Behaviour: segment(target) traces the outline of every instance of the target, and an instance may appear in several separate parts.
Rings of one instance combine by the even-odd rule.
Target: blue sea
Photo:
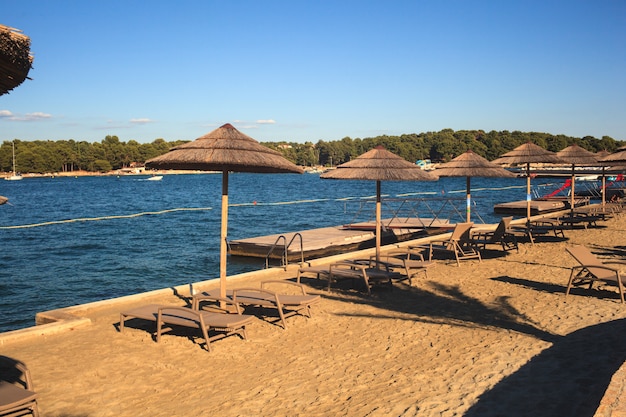
[[[3,244],[0,253],[0,332],[32,326],[38,312],[215,278],[219,276],[220,203],[222,174],[165,175],[162,181],[150,181],[140,176],[64,177],[25,178],[21,181],[0,181],[0,194],[10,199],[8,204],[0,206],[0,234]],[[373,220],[375,188],[374,181],[321,180],[317,174],[258,174],[230,173],[229,178],[229,211],[228,236],[230,240]],[[432,218],[435,214],[452,222],[464,221],[466,178],[443,178],[435,182],[382,182],[383,218],[408,215]],[[472,178],[472,220],[476,223],[496,223],[500,218],[492,212],[494,204],[525,199],[525,178],[498,179]],[[264,260],[230,256],[228,263],[228,275],[264,268]],[[536,180],[542,196],[563,183]]]

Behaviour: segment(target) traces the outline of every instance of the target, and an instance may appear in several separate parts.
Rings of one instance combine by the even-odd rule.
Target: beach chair
[[[21,361],[5,356],[0,356],[0,416],[20,416],[31,415],[35,417],[39,416],[37,404],[37,395],[33,390],[33,386],[30,373],[27,367]]]
[[[303,274],[310,273],[316,275],[317,279],[327,279],[327,290],[331,291],[332,282],[336,282],[343,279],[349,279],[363,283],[368,295],[371,295],[371,288],[376,284],[383,283],[392,284],[392,278],[400,278],[400,274],[393,271],[383,262],[376,264],[375,259],[355,259],[351,260],[346,260],[326,265],[316,266],[311,266],[303,265],[299,268],[296,280],[299,283]]]
[[[307,294],[303,285],[296,282],[285,280],[268,280],[261,283],[261,288],[239,288],[228,290],[226,294],[228,299],[238,305],[258,306],[277,310],[282,327],[286,329],[286,318],[299,314],[311,318],[311,306],[317,303],[321,300],[321,296]],[[200,310],[202,306],[202,301],[214,299],[219,292],[217,289],[193,295],[192,302],[192,308],[195,310]],[[279,292],[269,288],[278,286],[288,286],[292,288],[292,291],[286,290]]]
[[[618,286],[621,302],[624,303],[624,289],[626,282],[626,276],[623,276],[618,268],[607,266],[610,264],[617,264],[626,265],[625,261],[602,260],[598,258],[585,246],[579,245],[577,246],[566,247],[566,251],[580,264],[572,267],[565,295],[567,296],[573,286],[579,286],[589,284],[589,289],[592,289],[593,282],[600,281]]]
[[[516,236],[508,230],[513,217],[503,217],[494,231],[480,231],[475,233],[471,233],[470,238],[470,244],[476,246],[477,249],[486,249],[487,245],[500,245],[504,251],[515,249],[519,252],[519,248]]]
[[[466,223],[457,223],[449,238],[444,240],[431,240],[428,244],[411,246],[409,248],[428,249],[429,256],[428,260],[432,260],[433,252],[436,250],[451,253],[453,254],[456,260],[457,266],[460,266],[460,260],[478,259],[479,263],[481,260],[481,255],[478,249],[470,243],[470,231],[473,225],[473,222],[468,222]]]
[[[124,329],[126,320],[133,318],[156,322],[156,343],[160,341],[162,333],[174,329],[170,326],[199,329],[204,340],[206,350],[211,352],[211,342],[238,333],[245,341],[247,338],[245,326],[254,320],[254,316],[241,314],[240,308],[235,304],[237,312],[233,314],[211,311],[199,311],[186,307],[160,305],[156,304],[151,304],[120,313],[120,334]],[[222,301],[226,303],[233,303],[232,300],[213,297],[213,301]],[[210,337],[211,332],[216,333]]]
[[[435,262],[431,260],[425,260],[422,251],[414,248],[412,249],[407,247],[407,248],[394,249],[381,255],[379,260],[393,269],[399,269],[403,270],[403,277],[409,281],[409,285],[412,285],[412,279],[420,273],[424,273],[425,277],[428,278],[427,269],[435,265]],[[372,255],[371,261],[375,260],[375,255]]]
[[[573,215],[569,214],[565,216],[559,217],[559,220],[562,225],[567,226],[571,228],[581,225],[586,229],[589,227],[597,227],[597,221],[602,220],[601,216],[593,215],[587,212],[574,212]]]
[[[522,237],[527,238],[531,245],[534,245],[536,239],[540,236],[546,237],[551,234],[553,234],[555,238],[561,238],[565,239],[564,226],[558,218],[541,218],[543,219],[538,219],[522,224],[511,225],[506,231],[517,238]]]

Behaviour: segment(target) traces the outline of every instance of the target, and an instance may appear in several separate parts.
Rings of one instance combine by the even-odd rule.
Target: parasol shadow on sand
[[[471,177],[495,177],[512,178],[517,176],[498,165],[491,162],[470,150],[469,150],[453,159],[449,162],[441,164],[435,169],[434,173],[440,177],[466,177],[466,195],[467,199],[466,216],[466,221],[471,222]]]
[[[380,259],[381,233],[381,181],[435,181],[439,178],[430,172],[422,170],[420,167],[385,149],[381,145],[352,160],[338,166],[333,170],[321,174],[319,178],[326,179],[349,180],[372,180],[376,181],[376,223],[375,227],[376,251],[376,256],[377,264]]]
[[[220,294],[223,298],[226,293],[227,261],[228,196],[228,172],[266,173],[303,173],[303,170],[283,157],[279,152],[270,149],[262,145],[252,138],[242,133],[228,123],[195,140],[173,148],[167,153],[146,161],[146,167],[157,169],[169,169],[215,171],[222,171],[221,229],[220,240]]]
[[[574,217],[575,191],[575,166],[593,166],[598,164],[598,159],[597,155],[575,144],[568,146],[555,154],[566,163],[571,164],[570,208],[571,216]]]
[[[527,221],[530,222],[531,214],[531,183],[530,164],[535,163],[542,163],[561,164],[565,163],[555,154],[531,142],[527,142],[504,154],[492,162],[496,164],[517,165],[525,165],[527,190],[526,201]]]

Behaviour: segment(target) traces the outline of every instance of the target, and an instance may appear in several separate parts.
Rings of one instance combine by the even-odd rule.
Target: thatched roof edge
[[[30,52],[30,38],[23,34],[19,30],[6,26],[0,24],[0,95],[5,94],[17,87],[27,78],[33,62],[33,57]]]

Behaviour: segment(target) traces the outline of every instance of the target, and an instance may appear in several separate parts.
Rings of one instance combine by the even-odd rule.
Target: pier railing
[[[276,240],[270,249],[265,259],[265,269],[269,268],[270,259],[276,248],[281,247],[280,242],[285,242],[282,246],[281,261],[281,266],[286,270],[288,265],[289,259],[288,253],[289,249],[296,238],[299,238],[300,248],[300,263],[304,263],[304,256],[303,239],[302,235],[298,232],[296,232],[288,243],[285,235],[278,236]]]

